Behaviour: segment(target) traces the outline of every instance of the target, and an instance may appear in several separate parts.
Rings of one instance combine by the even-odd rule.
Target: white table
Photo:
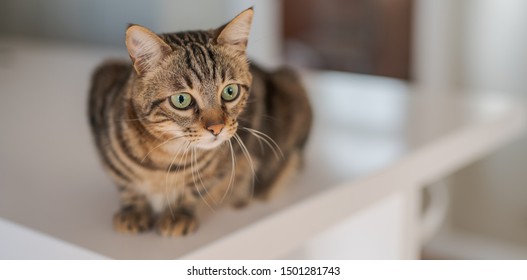
[[[360,229],[349,235],[349,244],[367,244],[368,230],[378,232],[377,238],[389,241],[394,249],[390,254],[362,255],[366,258],[416,258],[420,246],[419,191],[426,184],[435,181],[492,152],[519,136],[525,130],[525,110],[512,97],[500,92],[477,93],[431,92],[394,79],[330,72],[305,72],[303,76],[315,108],[315,125],[307,150],[307,166],[282,195],[267,203],[256,203],[241,211],[222,209],[210,216],[195,235],[183,238],[169,239],[150,233],[139,236],[127,236],[114,233],[111,224],[111,217],[117,207],[117,192],[102,170],[96,156],[87,124],[86,103],[90,71],[106,57],[127,57],[122,51],[19,39],[0,38],[0,258],[122,258],[126,259],[225,258],[281,258],[314,240],[328,229],[338,227],[341,222],[353,219],[384,203],[388,206],[362,235]],[[388,224],[386,212],[397,212],[399,218],[390,221],[397,233],[382,230],[382,226]]]

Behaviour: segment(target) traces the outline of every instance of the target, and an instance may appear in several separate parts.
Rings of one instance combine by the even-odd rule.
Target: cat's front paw
[[[135,234],[147,231],[152,227],[153,223],[152,212],[148,209],[123,208],[114,215],[113,220],[114,229],[119,232],[124,233],[128,233]]]
[[[162,236],[169,237],[174,237],[187,235],[196,231],[198,227],[198,223],[196,217],[190,213],[186,211],[180,211],[176,210],[172,211],[167,210],[160,216],[157,223],[157,227],[158,231]]]

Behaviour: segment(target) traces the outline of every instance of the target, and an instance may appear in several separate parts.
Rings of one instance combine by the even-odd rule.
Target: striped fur
[[[132,26],[135,38],[127,44],[133,63],[110,61],[103,64],[94,72],[89,100],[89,115],[92,131],[102,162],[118,187],[121,207],[114,217],[114,226],[117,231],[135,233],[145,231],[155,226],[162,235],[171,236],[184,235],[197,229],[198,212],[224,204],[243,206],[253,197],[266,197],[284,177],[296,169],[311,123],[311,109],[304,90],[293,72],[285,69],[269,73],[248,62],[245,53],[246,41],[237,32],[252,20],[252,8],[245,11],[229,23],[215,30],[152,35],[145,28]],[[182,92],[191,93],[195,103],[190,109],[180,110],[170,106],[170,96]],[[227,102],[221,99],[221,92],[227,84],[239,84],[240,93],[236,100]],[[221,123],[222,131],[216,136],[206,128]]]

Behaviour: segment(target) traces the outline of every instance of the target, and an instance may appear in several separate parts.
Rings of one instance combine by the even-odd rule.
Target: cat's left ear
[[[150,70],[159,64],[163,57],[168,54],[171,50],[170,46],[163,41],[159,36],[146,28],[138,25],[130,25],[126,32],[126,46],[134,65],[135,70],[139,74],[143,74]]]
[[[228,23],[221,28],[216,40],[218,44],[225,45],[233,48],[237,50],[245,53],[247,47],[248,39],[252,22],[254,12],[252,7],[241,13]]]

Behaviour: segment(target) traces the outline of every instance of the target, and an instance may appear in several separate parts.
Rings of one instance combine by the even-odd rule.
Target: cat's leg
[[[302,151],[296,150],[292,152],[284,159],[282,161],[276,175],[266,188],[258,194],[258,198],[264,200],[268,200],[280,194],[291,180],[293,176],[300,168],[302,164]]]
[[[137,192],[130,187],[120,186],[119,188],[120,202],[120,210],[113,216],[113,226],[116,231],[124,233],[140,233],[149,230],[153,224],[153,215],[152,210],[145,196]]]
[[[157,221],[156,228],[161,235],[167,237],[174,237],[187,235],[196,231],[199,225],[196,213],[196,199],[191,191],[187,191],[174,203],[169,207],[167,206],[160,214]]]
[[[195,214],[193,210],[185,208],[178,208],[173,210],[167,209],[162,212],[157,222],[157,229],[159,233],[163,236],[168,237],[174,237],[187,235],[192,233],[196,231],[198,227],[198,221]]]
[[[229,196],[230,204],[233,207],[238,209],[247,206],[254,197],[255,194],[254,190],[255,186],[255,181],[250,164],[251,163],[244,158],[237,162],[236,173],[233,186],[231,188]]]

